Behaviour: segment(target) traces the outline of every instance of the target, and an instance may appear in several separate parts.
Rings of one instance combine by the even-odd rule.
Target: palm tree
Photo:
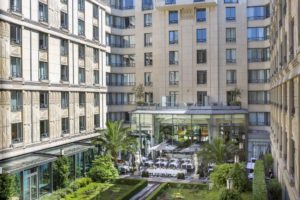
[[[201,149],[198,153],[198,155],[202,160],[205,163],[214,163],[218,164],[223,163],[231,159],[233,159],[234,155],[238,152],[238,146],[232,142],[225,142],[225,140],[223,138],[219,137],[213,139],[212,143],[207,143],[203,145]]]
[[[128,128],[123,127],[123,121],[107,121],[106,124],[106,129],[100,132],[100,136],[94,139],[93,141],[94,145],[99,146],[103,148],[105,152],[111,154],[113,160],[116,165],[117,161],[118,153],[123,151],[131,153],[135,153],[137,149],[137,142],[135,138],[129,135],[129,133],[130,129]]]

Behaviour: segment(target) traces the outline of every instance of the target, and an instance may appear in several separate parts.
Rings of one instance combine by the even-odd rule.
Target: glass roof
[[[66,145],[62,146],[53,148],[40,151],[39,153],[47,154],[51,155],[55,155],[56,156],[61,155],[61,150],[65,151],[64,152],[64,155],[72,155],[77,153],[91,148],[92,147],[90,144],[86,143],[72,143],[74,144]]]

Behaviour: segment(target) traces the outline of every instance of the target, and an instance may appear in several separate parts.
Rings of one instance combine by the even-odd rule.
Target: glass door
[[[38,198],[38,189],[37,184],[38,186],[38,182],[37,177],[38,179],[36,168],[35,168],[33,169],[32,169],[24,171],[24,200],[37,200]]]

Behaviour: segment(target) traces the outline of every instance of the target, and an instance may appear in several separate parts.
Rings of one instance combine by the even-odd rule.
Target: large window
[[[247,10],[248,20],[258,20],[268,18],[270,16],[270,12],[269,5],[265,5],[267,6],[258,6],[248,7]]]
[[[39,36],[39,49],[42,50],[47,50],[48,48],[48,35],[45,33],[41,33],[40,31]]]
[[[124,48],[131,48],[135,47],[135,36],[133,35],[128,35],[124,36],[109,34],[107,32],[106,37],[106,45],[111,46],[109,47]],[[149,40],[151,37],[151,44],[152,42],[152,34],[150,38],[149,36]],[[144,40],[145,42],[145,37]]]
[[[99,39],[99,27],[97,26],[93,26],[93,39],[98,41]]]
[[[236,28],[226,28],[226,42],[236,42]]]
[[[113,8],[121,10],[133,9],[134,7],[134,0],[110,0],[110,6]]]
[[[78,35],[83,36],[85,36],[85,25],[83,20],[78,19]]]
[[[169,24],[177,24],[178,22],[178,11],[169,11]]]
[[[123,29],[130,29],[135,27],[135,16],[130,16],[122,17],[106,14],[106,25],[114,28]]]
[[[237,79],[236,74],[236,70],[227,70],[226,73],[226,83],[229,84],[235,84],[236,82],[236,77]]]
[[[179,83],[179,72],[177,71],[170,71],[169,74],[169,85],[178,85]]]
[[[145,103],[153,103],[153,93],[151,92],[145,92],[145,96],[144,94],[145,98],[144,96]]]
[[[78,0],[78,11],[84,12],[85,4],[85,0]]]
[[[68,40],[62,39],[61,38],[61,42],[60,55],[63,56],[67,56],[68,54]]]
[[[202,22],[206,21],[206,9],[204,8],[200,8],[202,9],[197,9],[196,12],[196,21],[198,22]]]
[[[21,78],[22,76],[22,71],[21,58],[15,57],[11,57],[11,77],[16,78]]]
[[[178,44],[178,31],[169,31],[169,44]]]
[[[268,112],[253,112],[251,113],[250,111],[249,116],[249,125],[256,126],[266,126],[270,125],[270,113]]]
[[[22,32],[21,26],[13,24],[10,24],[10,40],[12,44],[21,44],[21,30]]]
[[[125,105],[134,104],[135,102],[135,95],[132,93],[108,93],[107,96],[107,105]]]
[[[249,70],[248,73],[248,83],[268,83],[270,79],[270,70],[268,69],[262,69],[258,70]]]
[[[146,13],[148,14],[144,14],[144,27],[151,27],[152,25],[152,14],[150,13]]]
[[[151,86],[152,85],[152,81],[151,74],[153,73],[149,72],[145,72],[144,75],[144,85],[147,86]]]
[[[42,22],[48,22],[48,5],[43,3],[39,2],[39,21]]]
[[[61,81],[63,81],[68,82],[69,80],[69,67],[66,65],[61,65]]]
[[[238,3],[238,0],[224,0],[224,3]]]
[[[79,130],[82,131],[86,130],[86,117],[84,116],[80,116],[79,119]]]
[[[197,43],[201,43],[206,42],[206,38],[207,34],[206,33],[206,29],[197,29],[197,33],[196,31],[197,35]]]
[[[39,195],[41,196],[47,194],[51,192],[51,175],[52,171],[51,168],[51,164],[49,163],[41,165],[38,167],[39,183]]]
[[[122,73],[124,74],[118,73],[107,73],[107,77],[106,82],[107,80],[107,85],[114,86],[134,86],[135,84],[135,74],[133,73]]]
[[[41,62],[40,60],[39,65],[39,80],[48,80],[48,63],[46,62]]]
[[[172,65],[178,65],[179,61],[179,55],[178,51],[169,51],[169,64]]]
[[[84,107],[85,105],[85,97],[86,99],[85,94],[84,92],[79,92],[79,105],[80,107]]]
[[[68,14],[64,12],[61,11],[61,16],[60,21],[61,19],[60,24],[61,28],[66,29],[68,29]]]
[[[236,63],[236,49],[226,49],[226,63]]]
[[[11,11],[21,13],[22,11],[22,3],[21,5],[22,1],[23,0],[10,0],[10,7]]]
[[[205,97],[207,96],[207,92],[205,91],[198,91],[197,94],[197,105],[200,106],[205,106]]]
[[[49,95],[48,92],[40,92],[40,108],[48,108],[48,101],[49,103],[48,98],[49,100],[48,95]]]
[[[94,63],[99,63],[99,50],[95,48],[93,50],[93,59]]]
[[[99,106],[100,104],[100,97],[99,93],[94,93],[94,106]]]
[[[40,123],[40,136],[41,140],[42,138],[46,138],[49,137],[49,121],[47,120],[41,120]]]
[[[85,57],[85,49],[84,45],[79,44],[78,47],[78,55],[79,59],[84,59]]]
[[[95,114],[94,117],[94,128],[99,128],[100,126],[100,114]]]
[[[152,66],[153,63],[152,52],[146,52],[148,53],[144,53],[144,65],[147,66]]]
[[[22,109],[22,91],[17,91],[17,90],[15,91],[11,91],[11,111],[18,111]]]
[[[93,4],[93,18],[98,19],[99,15],[99,9],[97,5]]]
[[[62,134],[68,134],[69,132],[69,118],[62,118]]]
[[[22,123],[15,123],[11,124],[11,135],[12,143],[15,144],[13,143],[18,143],[23,142],[23,136]]]
[[[268,48],[248,48],[248,62],[262,62],[269,61],[270,59],[270,49]]]
[[[248,27],[247,33],[248,37],[248,41],[260,41],[269,39],[269,27]]]
[[[135,65],[135,55],[133,54],[127,54],[129,55],[123,54],[113,54],[107,53],[106,56],[106,61],[107,66],[116,67],[134,67]]]
[[[94,80],[94,84],[99,84],[99,70],[94,70],[93,73]]]
[[[268,104],[270,100],[269,93],[268,91],[249,91],[248,94],[249,100],[248,98],[248,103],[251,104]]]
[[[207,55],[206,50],[197,50],[197,64],[201,64],[206,63],[207,57]]]
[[[173,106],[177,106],[177,99],[178,95],[179,95],[177,91],[170,91],[169,93],[168,102],[168,106],[175,107]]]
[[[197,84],[207,84],[207,71],[197,71]]]
[[[226,21],[232,21],[236,20],[236,11],[235,7],[226,7]]]
[[[79,68],[79,72],[77,73],[79,73],[78,80],[79,84],[84,84],[85,82],[85,68]]]
[[[63,108],[64,109],[69,107],[69,93],[67,92],[61,92],[61,108]]]
[[[142,0],[142,10],[152,10],[153,8],[153,0]]]
[[[145,47],[152,46],[152,33],[145,33],[144,36],[144,45]]]

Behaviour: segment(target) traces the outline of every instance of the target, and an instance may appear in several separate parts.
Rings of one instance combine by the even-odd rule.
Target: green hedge
[[[131,184],[136,186],[131,190],[130,190],[127,192],[122,196],[118,199],[116,200],[128,200],[136,194],[147,186],[148,182],[147,180],[141,179],[118,179],[123,181],[121,182],[123,183],[117,183],[120,184],[125,184],[129,185]]]
[[[145,199],[148,200],[154,200],[167,189],[170,187],[173,188],[192,189],[200,189],[198,190],[208,189],[208,186],[204,184],[190,183],[177,183],[169,182],[167,183],[163,183],[155,190],[151,193],[152,194]]]
[[[265,173],[264,164],[262,160],[257,160],[255,164],[254,172],[253,187],[253,200],[267,200],[268,198],[267,191],[267,187],[265,179]]]

